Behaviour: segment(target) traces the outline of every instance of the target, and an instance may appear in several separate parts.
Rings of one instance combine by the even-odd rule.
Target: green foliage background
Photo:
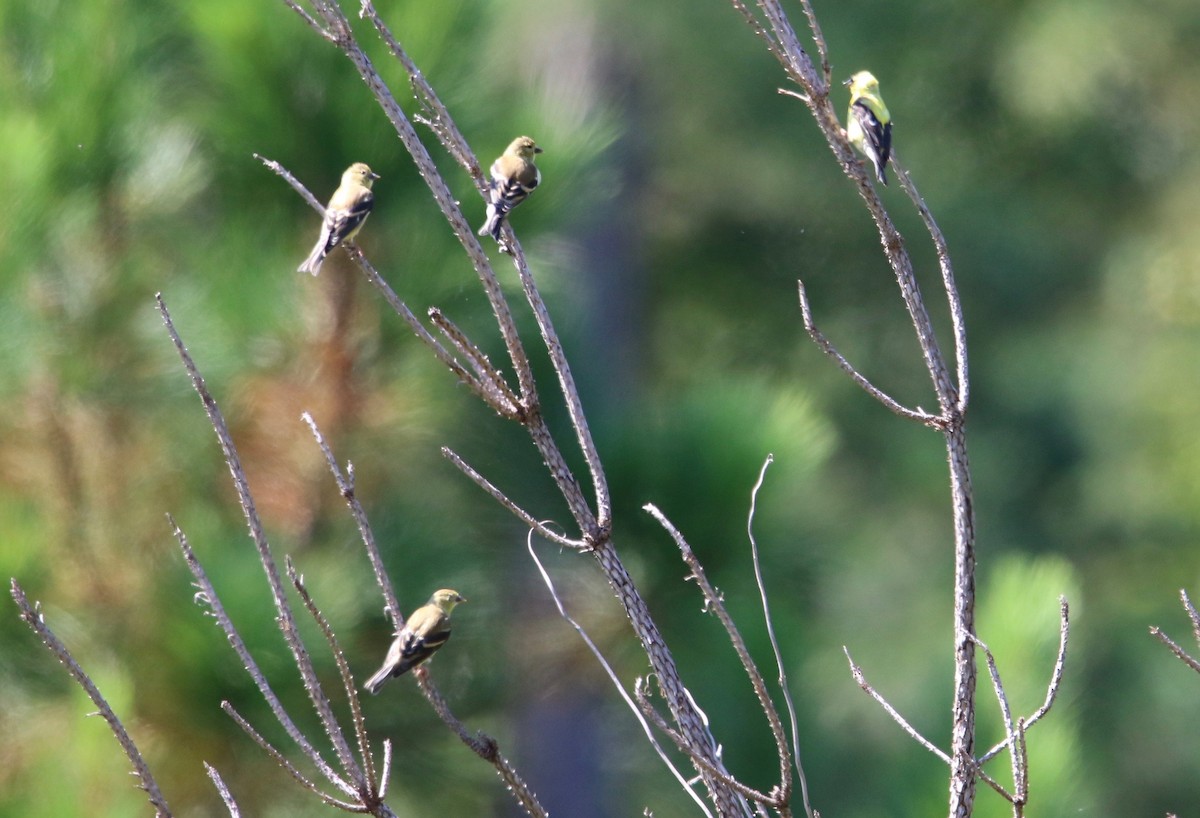
[[[0,5],[0,562],[0,575],[18,577],[124,717],[180,816],[224,815],[200,762],[216,765],[249,815],[326,815],[217,710],[228,698],[275,740],[282,738],[220,634],[198,608],[163,515],[178,518],[278,690],[305,712],[218,449],[152,306],[159,290],[231,423],[276,550],[295,555],[361,678],[375,668],[389,637],[356,534],[298,416],[310,410],[355,469],[406,607],[446,584],[467,595],[453,642],[433,667],[460,716],[497,737],[555,815],[693,814],[535,580],[519,527],[438,455],[449,444],[541,517],[568,519],[528,443],[457,388],[339,256],[316,281],[293,273],[317,232],[318,218],[251,154],[276,158],[324,198],[350,161],[365,160],[383,176],[363,247],[415,312],[436,304],[502,360],[485,300],[406,155],[349,65],[281,3],[45,2]],[[841,647],[847,645],[875,685],[931,739],[947,744],[951,685],[949,509],[941,439],[889,415],[850,384],[802,335],[794,282],[803,277],[823,328],[876,382],[909,404],[932,403],[915,343],[867,216],[799,103],[776,92],[782,74],[727,4],[596,0],[397,0],[383,11],[485,158],[524,131],[544,144],[544,187],[514,218],[576,372],[614,491],[617,537],[736,773],[763,789],[774,783],[769,737],[736,664],[664,536],[639,508],[653,501],[689,536],[767,666],[744,533],[750,486],[767,452],[775,453],[755,523],[801,719],[801,744],[815,804],[826,816],[925,816],[945,810],[946,770],[903,735],[851,682]],[[1200,801],[1200,680],[1146,634],[1151,623],[1186,638],[1177,589],[1200,591],[1200,263],[1200,119],[1200,5],[1182,0],[931,3],[817,3],[838,78],[867,66],[879,76],[895,121],[895,145],[948,236],[965,302],[973,392],[969,431],[978,511],[981,636],[994,648],[1017,711],[1037,708],[1054,658],[1058,594],[1073,604],[1073,641],[1059,704],[1030,737],[1033,809],[1040,815],[1184,815]],[[149,815],[105,726],[9,607],[0,629],[0,816]],[[370,727],[398,744],[392,801],[400,815],[512,815],[496,778],[448,735],[406,680],[367,703]],[[547,553],[569,597],[628,682],[647,669],[587,558]],[[883,194],[907,237],[932,309],[942,315],[933,253],[896,188]],[[981,683],[980,745],[1002,736],[994,703]],[[358,31],[400,98],[404,81],[365,25]],[[439,157],[468,212],[483,217],[467,178]],[[998,797],[981,787],[977,816],[1010,814]]]

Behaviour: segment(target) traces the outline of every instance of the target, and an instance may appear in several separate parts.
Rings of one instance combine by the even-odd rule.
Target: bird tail
[[[363,688],[372,695],[377,695],[382,686],[392,674],[393,668],[389,665],[385,665],[364,683]]]
[[[314,277],[318,275],[322,264],[326,255],[323,241],[315,247],[309,257],[297,268],[297,272],[308,272]]]
[[[478,230],[478,236],[490,235],[498,242],[500,241],[500,233],[504,212],[498,208],[495,204],[489,203],[487,210],[487,216],[484,225]]]

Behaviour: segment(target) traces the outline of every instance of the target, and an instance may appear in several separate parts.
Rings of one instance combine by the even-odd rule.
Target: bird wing
[[[362,224],[370,213],[373,207],[373,193],[365,189],[347,208],[330,208],[327,213],[326,218],[329,228],[329,236],[326,247],[326,252],[330,251],[344,240],[353,235]]]
[[[864,134],[866,143],[872,148],[878,159],[878,164],[881,168],[886,164],[890,154],[891,128],[891,122],[883,125],[864,99],[859,99],[850,106],[851,113]]]
[[[401,674],[425,661],[450,638],[451,630],[448,617],[435,609],[419,621],[407,623],[399,638],[400,644],[400,659],[394,672],[395,676]]]
[[[491,168],[492,184],[491,203],[501,216],[507,213],[524,200],[540,183],[540,171],[531,163],[525,163],[513,173],[508,173],[502,158],[495,162]]]

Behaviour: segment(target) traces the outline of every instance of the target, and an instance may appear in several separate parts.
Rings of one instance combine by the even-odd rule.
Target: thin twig
[[[430,681],[427,666],[419,666],[413,672],[420,689],[435,711],[447,726],[458,735],[461,741],[482,759],[491,764],[516,800],[531,818],[547,818],[548,814],[533,792],[505,756],[501,754],[495,739],[480,731],[475,735],[471,735],[461,721],[454,716],[445,700]]]
[[[64,666],[75,681],[85,692],[94,704],[127,756],[139,781],[139,788],[144,791],[159,818],[170,818],[172,812],[144,758],[122,723],[91,678],[76,661],[66,646],[46,623],[39,604],[31,605],[23,589],[16,579],[10,581],[10,592],[20,611],[20,617],[37,636],[43,644]]]
[[[1060,596],[1060,640],[1055,663],[1048,686],[1047,693],[1043,703],[1032,715],[1025,720],[1025,729],[1030,728],[1049,712],[1057,697],[1064,673],[1070,629],[1069,624],[1069,605],[1065,596]],[[994,757],[1010,744],[1007,738],[994,746],[979,758],[980,765]]]
[[[809,818],[814,818],[814,813],[810,801],[808,787],[800,756],[798,730],[798,720],[793,700],[791,695],[781,649],[778,642],[770,612],[757,542],[753,532],[753,524],[756,513],[758,494],[763,484],[768,467],[773,463],[773,453],[768,455],[761,468],[751,494],[751,500],[747,523],[747,533],[751,546],[753,567],[762,605],[765,624],[777,666],[778,683],[788,711],[792,735],[792,756],[799,781],[804,809]],[[783,780],[788,780],[790,776],[785,775]]]
[[[717,767],[706,759],[696,754],[691,746],[677,730],[673,728],[653,706],[649,699],[649,684],[647,680],[639,678],[635,684],[634,696],[642,713],[653,722],[655,727],[668,736],[681,752],[694,759],[711,774],[755,803],[766,805],[783,813],[791,814],[785,803],[781,798],[758,791],[739,781],[726,771]]]
[[[203,765],[207,774],[212,781],[230,814],[231,818],[239,818],[240,814],[240,810],[230,791],[217,770],[206,761]]]
[[[195,601],[207,608],[207,612],[216,620],[239,659],[273,713],[287,734],[310,760],[322,775],[341,791],[352,797],[357,797],[357,789],[339,775],[299,729],[274,692],[227,613],[220,598],[193,550],[185,534],[169,514],[167,518],[198,589]]]
[[[309,427],[327,462],[341,495],[345,500],[358,528],[376,579],[385,599],[385,614],[392,623],[394,632],[398,633],[403,627],[404,621],[394,588],[384,565],[383,560],[365,511],[358,500],[355,489],[353,465],[348,462],[345,475],[341,470],[332,452],[315,421],[307,411],[300,416]]]
[[[900,162],[897,153],[893,149],[890,159],[902,188],[909,197],[924,223],[934,245],[947,299],[955,345],[957,392],[956,412],[961,415],[967,411],[969,400],[969,384],[966,333],[961,301],[958,292],[947,242],[932,213],[918,191],[907,170]]]
[[[256,509],[240,459],[223,415],[176,329],[162,297],[160,293],[156,297],[159,312],[217,436],[242,507],[247,526],[267,578],[278,616],[277,624],[288,646],[309,697],[329,736],[341,732],[327,697],[324,693],[307,650],[303,643],[276,563]],[[356,781],[362,781],[364,774],[352,756],[342,750],[349,745],[343,740],[334,743],[344,770]],[[310,749],[310,755],[315,755],[315,750]]]
[[[815,344],[827,355],[865,391],[895,414],[921,423],[934,428],[941,428],[945,422],[942,417],[906,407],[874,385],[853,366],[815,325],[810,304],[803,282],[798,280],[798,293],[804,327]]]
[[[1019,791],[1019,785],[1024,777],[1024,771],[1020,768],[1021,756],[1018,743],[1017,729],[1008,698],[1003,686],[994,656],[986,644],[972,633],[971,638],[974,643],[983,650],[997,699],[1000,707],[1008,742],[1014,747],[1013,751],[1010,755],[1014,790]]]
[[[784,728],[768,691],[763,677],[747,648],[738,628],[728,612],[720,595],[708,579],[702,565],[690,545],[679,531],[654,504],[646,504],[642,508],[654,517],[674,541],[691,573],[690,578],[695,580],[705,600],[705,607],[714,613],[724,628],[739,659],[749,678],[770,727],[776,746],[777,757],[780,765],[779,802],[786,805],[790,800],[792,760]]]
[[[442,454],[470,479],[523,522],[543,537],[561,546],[577,550],[585,550],[590,546],[582,541],[570,539],[551,529],[539,521],[509,498],[497,487],[480,474],[456,453],[447,447],[441,447]]]
[[[947,754],[923,736],[889,703],[868,683],[862,670],[851,657],[847,648],[843,645],[843,650],[849,662],[853,677],[862,689],[869,695],[915,740],[926,749],[937,756],[946,764],[951,764],[951,759]]]
[[[349,811],[362,812],[362,803],[342,801],[322,791],[315,782],[306,777],[289,759],[263,736],[227,701],[223,701],[220,708],[257,744],[305,789],[312,793],[328,804]],[[361,794],[354,792],[354,797],[359,798]]]
[[[634,715],[651,745],[663,763],[688,794],[708,818],[713,818],[712,814],[678,769],[670,760],[655,737],[650,727],[609,664],[599,649],[580,625],[567,612],[557,592],[553,582],[537,555],[530,536],[527,540],[527,548],[562,618],[567,621],[583,640],[609,678],[610,682]]]
[[[366,790],[361,796],[369,804],[379,799],[379,785],[375,775],[374,763],[361,706],[354,680],[343,651],[327,619],[319,609],[312,598],[302,576],[298,573],[290,556],[285,559],[288,577],[326,640],[330,653],[334,657],[351,710],[358,750],[365,772],[362,782]],[[330,737],[334,743],[345,742],[344,736],[340,731]],[[349,755],[350,748],[346,746],[338,751]]]
[[[1198,644],[1200,644],[1200,615],[1187,594],[1186,590],[1181,589],[1180,592],[1181,601],[1187,613],[1192,624],[1193,634]]]
[[[1182,661],[1194,670],[1200,673],[1200,661],[1190,656],[1186,651],[1163,632],[1156,626],[1151,626],[1148,631],[1165,645]]]
[[[514,420],[520,420],[522,408],[519,400],[499,371],[491,363],[487,356],[467,337],[465,333],[438,308],[432,306],[428,311],[429,319],[470,363],[480,383],[491,384],[495,391],[485,390],[488,396],[486,402],[501,416]]]

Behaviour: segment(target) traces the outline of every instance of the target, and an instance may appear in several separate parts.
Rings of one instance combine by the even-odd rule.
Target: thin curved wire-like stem
[[[139,788],[144,791],[158,818],[170,818],[173,814],[147,763],[130,735],[97,686],[74,658],[70,651],[47,624],[38,604],[31,604],[23,588],[14,578],[10,580],[10,592],[20,612],[20,617],[44,645],[60,662],[93,703],[127,756],[139,783]]]
[[[605,672],[613,686],[639,723],[650,744],[674,778],[708,818],[713,818],[712,813],[675,765],[672,763],[655,737],[649,725],[601,652],[582,627],[566,610],[547,571],[537,555],[530,535],[527,539],[527,549],[561,616],[579,635]]]
[[[789,686],[781,649],[776,634],[769,606],[768,595],[765,585],[757,541],[753,532],[753,524],[756,513],[758,495],[764,482],[767,470],[773,462],[773,453],[768,455],[762,466],[751,493],[751,499],[747,522],[747,535],[750,543],[753,566],[761,602],[765,624],[777,667],[777,680],[788,711],[792,737],[792,755],[797,776],[800,784],[803,807],[808,818],[816,818],[811,804],[806,776],[804,772],[799,749],[798,718]]]

